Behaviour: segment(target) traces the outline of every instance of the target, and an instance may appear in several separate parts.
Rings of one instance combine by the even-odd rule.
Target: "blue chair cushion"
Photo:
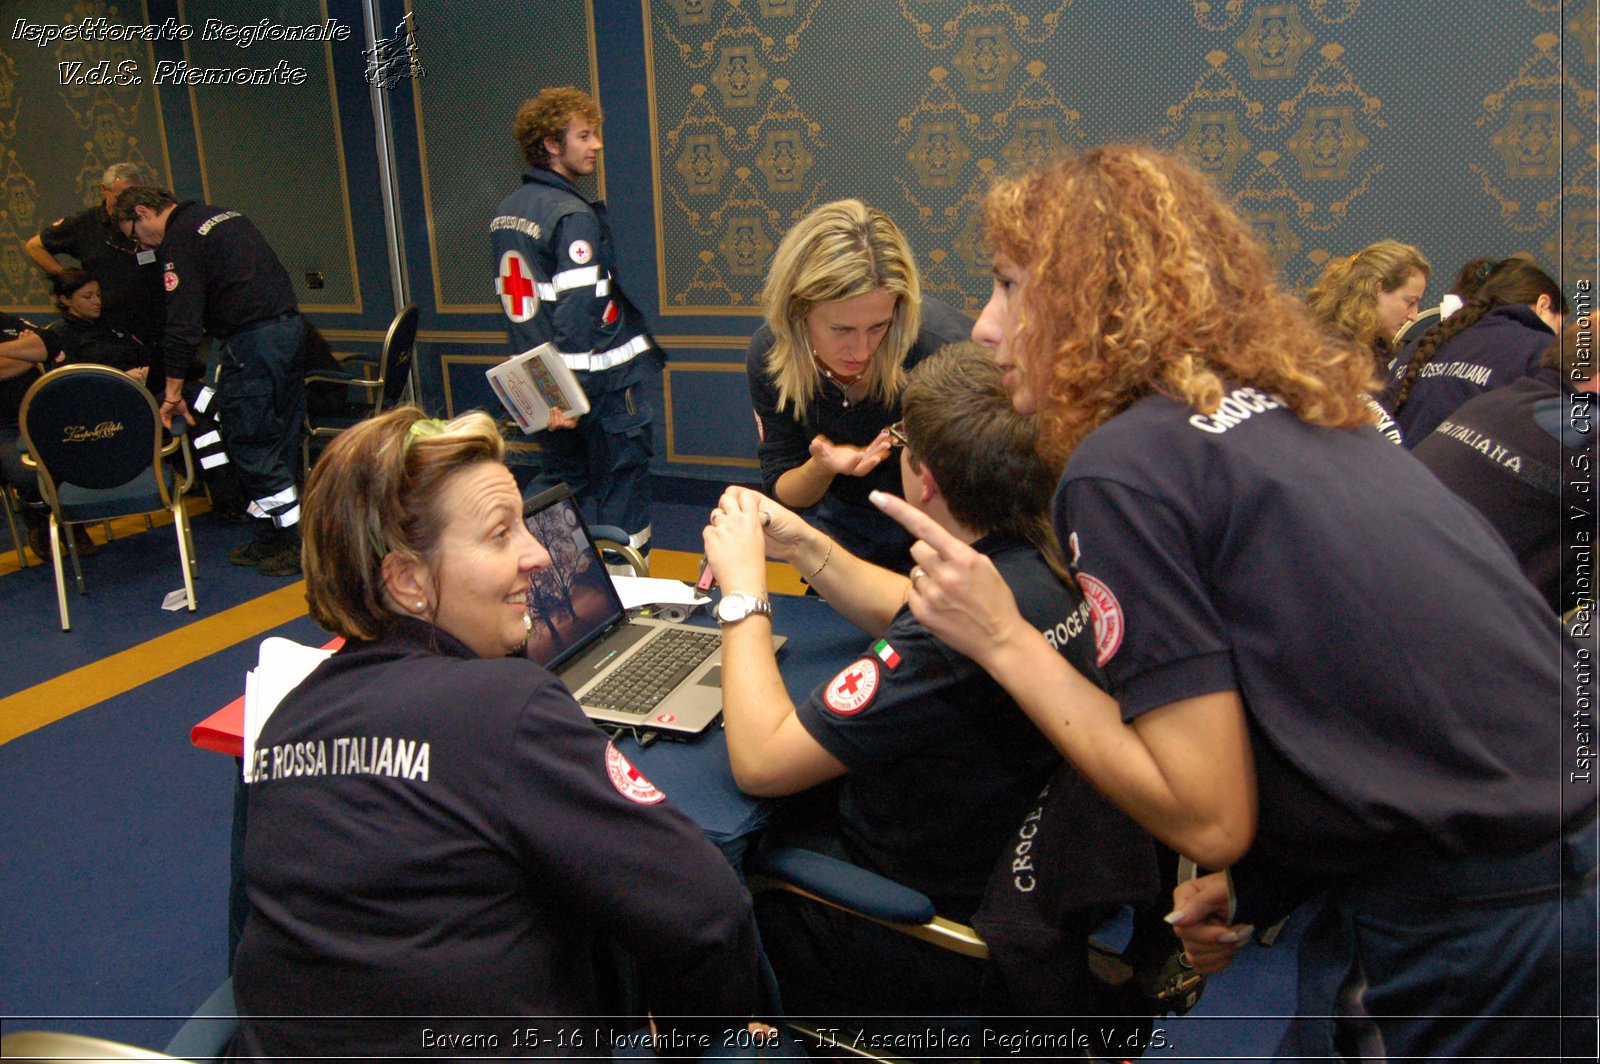
[[[99,489],[86,488],[71,484],[59,484],[61,517],[67,521],[92,521],[125,514],[145,513],[165,509],[154,469],[148,467],[132,480],[116,487]],[[169,493],[175,491],[176,478],[170,468],[163,467]]]

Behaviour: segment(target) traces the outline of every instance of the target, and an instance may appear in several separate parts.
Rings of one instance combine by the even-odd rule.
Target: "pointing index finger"
[[[931,518],[902,499],[884,491],[872,491],[869,498],[878,508],[895,520],[911,534],[930,546],[942,557],[949,557],[953,549],[961,546],[961,542]]]

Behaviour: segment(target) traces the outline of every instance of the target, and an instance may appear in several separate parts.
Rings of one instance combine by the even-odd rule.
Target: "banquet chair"
[[[30,565],[24,549],[24,538],[19,524],[21,504],[12,487],[8,484],[0,483],[0,506],[3,510],[13,544],[19,560],[19,568],[26,568]]]
[[[649,577],[649,561],[631,542],[627,533],[615,525],[590,525],[590,531],[603,560],[611,571],[618,572],[612,566],[624,566],[632,570],[632,575],[638,577]]]
[[[89,1064],[93,1062],[116,1060],[145,1060],[172,1061],[181,1059],[159,1052],[90,1036],[58,1031],[31,1030],[5,1034],[0,1040],[0,1057],[8,1061],[50,1061],[56,1064]]]
[[[795,846],[769,845],[756,847],[746,861],[747,883],[752,894],[779,890],[837,909],[963,956],[987,961],[990,947],[973,927],[939,916],[929,896],[850,862]],[[1136,956],[1139,951],[1131,940],[1131,910],[1125,905],[1119,914],[1094,931],[1085,941],[1088,969],[1094,979],[1110,988],[1126,987],[1126,993],[1148,1000],[1150,1012],[1187,1013],[1198,1001],[1204,989],[1204,977],[1178,961],[1182,951],[1166,950],[1167,962],[1157,965]],[[837,1017],[801,1017],[785,1016],[786,1025],[822,1053],[892,1061],[899,1058],[876,1055],[827,1035],[828,1030],[838,1032]]]
[[[1391,341],[1392,349],[1398,353],[1404,351],[1407,345],[1420,336],[1441,320],[1442,306],[1437,306],[1419,311],[1415,318],[1405,323],[1395,334]]]
[[[49,534],[62,630],[71,628],[62,555],[64,527],[166,510],[173,518],[189,611],[195,611],[193,539],[183,499],[196,477],[182,419],[174,420],[174,437],[163,445],[163,428],[156,402],[142,384],[124,372],[103,365],[81,364],[58,369],[38,379],[23,397],[20,416],[25,465],[37,469],[40,492],[49,510]],[[79,594],[86,594],[81,564],[71,536],[66,541]],[[184,471],[180,477],[165,460],[180,452]]]
[[[358,357],[346,359],[341,368],[307,374],[304,380],[308,395],[314,391],[335,390],[343,397],[355,393],[360,397],[358,401],[339,404],[340,413],[313,413],[308,405],[302,433],[302,456],[306,470],[311,466],[313,447],[319,447],[360,421],[377,414],[399,402],[409,384],[418,328],[419,310],[415,303],[407,303],[390,324],[376,362]],[[375,375],[368,377],[355,372],[356,368],[375,370]]]

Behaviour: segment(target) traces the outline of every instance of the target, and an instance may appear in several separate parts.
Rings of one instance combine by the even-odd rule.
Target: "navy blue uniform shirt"
[[[384,640],[348,643],[285,698],[263,729],[250,765],[245,877],[251,908],[233,973],[242,1025],[234,1048],[243,1055],[429,1055],[422,1031],[500,1032],[499,1044],[473,1051],[529,1054],[509,1034],[536,1018],[594,1016],[602,1010],[594,979],[594,944],[601,933],[627,949],[638,965],[647,1004],[657,1015],[747,1017],[756,1005],[756,954],[749,896],[722,855],[584,716],[570,694],[553,675],[527,658],[480,659],[444,632],[407,618]],[[539,1047],[533,1055],[592,1055],[593,1042]],[[460,1017],[508,1017],[498,1028],[485,1020],[448,1021]]]
[[[289,275],[262,234],[250,220],[237,211],[188,201],[178,204],[168,217],[164,241],[158,250],[166,296],[167,322],[163,346],[167,377],[187,378],[203,335],[225,339],[247,325],[297,311],[297,302]]]
[[[796,707],[800,723],[815,740],[848,767],[839,798],[838,833],[853,861],[931,896],[942,915],[966,920],[976,907],[1002,848],[1061,757],[1009,696],[985,671],[932,636],[906,607],[901,609],[882,639]],[[984,537],[973,546],[990,557],[1017,598],[1022,614],[1083,672],[1097,678],[1089,612],[1078,589],[1062,583],[1031,544],[1009,538]]]
[[[1237,691],[1250,723],[1260,796],[1256,849],[1282,866],[1338,877],[1400,854],[1454,855],[1513,853],[1593,814],[1593,795],[1562,796],[1561,640],[1555,619],[1489,524],[1404,451],[1371,429],[1341,430],[1308,426],[1269,394],[1238,387],[1209,418],[1163,396],[1146,397],[1090,434],[1070,457],[1056,501],[1057,532],[1079,552],[1080,578],[1095,614],[1099,656],[1126,720],[1178,700],[1221,691]]]

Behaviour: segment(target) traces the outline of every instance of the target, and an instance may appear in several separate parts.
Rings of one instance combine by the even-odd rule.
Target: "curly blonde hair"
[[[1250,229],[1205,178],[1172,154],[1136,146],[1108,146],[1000,181],[988,192],[983,211],[994,250],[1019,266],[1025,278],[1010,300],[1015,307],[1011,346],[1040,399],[1042,452],[1060,464],[1088,433],[1148,394],[1165,394],[1211,415],[1228,389],[1248,384],[1274,394],[1307,423],[1346,428],[1373,422],[1365,394],[1375,385],[1370,354],[1316,326],[1302,302],[1277,288],[1269,255]]]
[[[544,88],[536,97],[526,100],[516,113],[513,132],[526,164],[549,169],[551,157],[545,146],[546,138],[562,140],[574,117],[585,118],[597,131],[603,123],[603,114],[597,102],[585,92],[570,86]]]
[[[771,261],[760,301],[775,342],[766,357],[766,371],[778,386],[778,409],[790,408],[798,420],[821,388],[821,378],[807,338],[807,316],[819,304],[854,298],[882,288],[896,296],[891,326],[865,370],[869,395],[885,404],[894,402],[905,385],[904,360],[917,338],[920,325],[920,284],[914,257],[902,232],[888,215],[854,198],[820,205],[794,225],[783,237]]]
[[[1352,255],[1329,260],[1318,280],[1306,295],[1313,316],[1325,324],[1342,331],[1362,346],[1370,349],[1385,362],[1392,356],[1391,337],[1384,334],[1377,312],[1378,294],[1392,292],[1406,284],[1416,272],[1431,278],[1431,265],[1418,248],[1392,240],[1381,240]]]

